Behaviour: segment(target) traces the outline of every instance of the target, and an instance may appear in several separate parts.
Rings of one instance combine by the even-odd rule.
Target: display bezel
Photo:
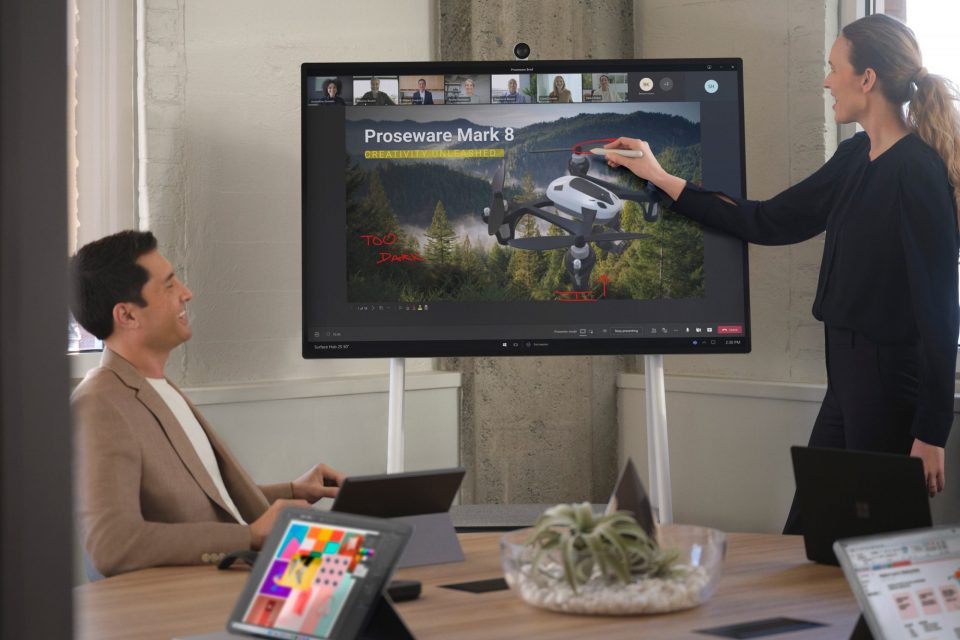
[[[727,337],[712,336],[713,344],[706,340],[694,341],[690,336],[673,338],[632,337],[628,338],[590,337],[535,339],[511,335],[508,330],[498,339],[390,339],[335,341],[337,340],[311,341],[307,282],[309,278],[306,256],[310,239],[302,233],[302,356],[308,359],[392,357],[448,357],[522,355],[532,356],[553,355],[684,354],[748,353],[751,349],[748,252],[746,243],[741,243],[740,260],[743,307],[742,334]],[[303,229],[308,215],[307,183],[311,174],[308,165],[307,112],[309,78],[319,76],[370,76],[460,74],[532,74],[547,73],[724,71],[737,73],[740,195],[746,193],[746,175],[742,60],[738,58],[692,58],[686,59],[505,61],[423,62],[382,62],[304,63],[301,67],[301,185]],[[457,104],[422,107],[434,109],[456,109]],[[366,108],[360,105],[345,108]]]

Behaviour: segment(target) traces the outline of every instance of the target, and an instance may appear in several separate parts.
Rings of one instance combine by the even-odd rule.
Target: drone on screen
[[[544,199],[522,202],[507,202],[503,195],[505,176],[506,158],[492,179],[492,206],[484,208],[482,218],[487,224],[489,235],[494,236],[500,244],[526,250],[541,251],[567,248],[564,265],[575,288],[581,290],[589,289],[590,277],[597,259],[591,243],[619,255],[628,247],[629,241],[652,237],[648,234],[621,231],[620,223],[624,200],[638,202],[647,222],[656,222],[659,218],[659,193],[650,185],[644,191],[636,191],[587,175],[590,167],[589,153],[576,146],[567,164],[568,175],[557,178],[548,185]],[[565,235],[515,238],[517,224],[524,215],[531,215],[565,231]],[[570,153],[570,149],[548,149],[530,152],[539,153],[563,151]],[[544,207],[554,208],[555,212],[546,211]]]

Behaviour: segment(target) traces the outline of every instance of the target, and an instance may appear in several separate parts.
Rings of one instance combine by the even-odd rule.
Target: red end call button
[[[717,330],[719,335],[738,335],[743,334],[743,325],[718,325]]]

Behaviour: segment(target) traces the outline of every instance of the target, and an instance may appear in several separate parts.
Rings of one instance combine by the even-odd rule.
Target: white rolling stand
[[[673,522],[670,472],[663,359],[663,355],[645,355],[644,359],[645,371],[645,396],[648,449],[649,489],[652,505],[657,515],[660,524],[668,524]]]

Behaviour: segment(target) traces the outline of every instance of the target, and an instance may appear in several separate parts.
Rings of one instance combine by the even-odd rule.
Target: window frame
[[[68,209],[68,254],[89,242],[124,229],[138,228],[137,124],[138,16],[142,9],[141,2],[117,2],[113,0],[69,0],[68,53],[69,77],[68,103],[70,183]],[[79,378],[99,364],[100,351],[67,351],[71,378]]]
[[[71,55],[76,76],[74,82],[74,103],[76,159],[76,200],[71,205],[77,247],[108,234],[137,226],[136,112],[137,46],[137,3],[108,0],[72,0],[75,7],[73,25],[76,33]]]

